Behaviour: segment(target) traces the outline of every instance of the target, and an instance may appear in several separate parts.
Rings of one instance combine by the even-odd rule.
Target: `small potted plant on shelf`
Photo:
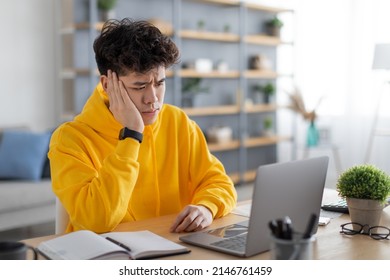
[[[223,27],[223,32],[227,33],[231,32],[231,28],[230,24],[226,23]]]
[[[382,212],[386,201],[390,193],[390,176],[382,170],[372,165],[364,164],[352,167],[343,172],[338,178],[336,187],[340,196],[346,199],[349,211],[351,222],[365,226],[363,230],[367,231],[369,226],[379,226]]]
[[[201,19],[199,21],[198,19],[197,26],[198,31],[204,31],[205,27],[205,21]]]
[[[196,96],[197,96],[203,93],[204,94],[209,92],[209,88],[201,86],[202,79],[200,78],[189,78],[184,81],[182,89],[182,106],[185,107],[193,107],[198,105],[196,101],[194,100]]]
[[[269,104],[270,102],[270,98],[275,92],[275,88],[273,84],[272,83],[268,83],[264,85],[261,84],[257,84],[253,86],[253,92],[255,95],[262,94],[263,96],[263,101],[265,104]],[[254,101],[256,102],[254,103],[260,103],[258,102]]]
[[[115,18],[114,6],[115,8],[117,1],[118,0],[98,0],[97,4],[98,6],[100,16],[100,20],[105,21],[109,20],[107,19]]]
[[[263,128],[262,135],[267,137],[272,136],[273,136],[274,132],[273,131],[273,120],[271,116],[268,116],[263,119]]]
[[[284,24],[277,16],[274,16],[273,18],[265,22],[265,25],[266,33],[271,36],[280,37],[280,31]]]

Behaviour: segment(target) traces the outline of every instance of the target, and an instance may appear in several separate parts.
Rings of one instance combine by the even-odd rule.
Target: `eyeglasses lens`
[[[362,228],[363,227],[359,224],[355,223],[348,223],[341,226],[342,228],[342,233],[349,235],[353,235],[358,234],[361,232]]]
[[[386,239],[390,234],[390,230],[388,228],[380,226],[378,226],[370,228],[370,230],[369,234],[372,238],[377,239]]]
[[[368,227],[368,225],[364,226],[358,223],[349,223],[341,225],[341,233],[348,235],[364,234],[368,235],[374,239],[378,240],[383,239],[387,239],[390,235],[390,229],[386,227],[380,226]]]

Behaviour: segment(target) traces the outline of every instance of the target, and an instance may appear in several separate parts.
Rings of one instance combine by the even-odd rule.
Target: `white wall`
[[[295,82],[300,89],[309,108],[312,109],[320,97],[325,97],[318,109],[318,116],[317,123],[319,127],[326,127],[330,129],[333,143],[339,147],[342,169],[367,162],[365,157],[369,147],[368,143],[379,94],[384,91],[387,98],[382,100],[381,120],[385,128],[390,129],[390,122],[388,106],[390,100],[389,87],[383,88],[384,77],[372,68],[375,43],[390,43],[390,35],[389,31],[390,21],[388,14],[390,4],[389,0],[297,0],[289,5],[294,9],[296,18],[295,55]],[[368,162],[374,164],[390,173],[390,167],[388,157],[390,150],[389,137],[376,137],[372,155]],[[304,147],[308,122],[299,121],[297,132],[298,146]],[[333,179],[338,178],[334,166],[329,166],[329,172]],[[286,158],[286,153],[281,153],[281,157]],[[325,152],[332,156],[331,150]]]
[[[0,92],[0,127],[19,125],[26,125],[36,130],[40,130],[52,127],[55,123],[55,60],[54,47],[55,39],[54,0],[15,0],[9,1],[1,0],[0,33],[0,79],[1,83]]]

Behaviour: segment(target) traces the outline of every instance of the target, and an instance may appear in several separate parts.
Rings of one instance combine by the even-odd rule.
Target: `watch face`
[[[125,136],[125,128],[123,128],[120,130],[119,139],[122,140],[123,140]]]

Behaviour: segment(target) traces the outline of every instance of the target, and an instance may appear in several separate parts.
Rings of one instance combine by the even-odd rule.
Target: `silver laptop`
[[[230,225],[225,227],[194,233],[190,233],[180,237],[181,241],[206,248],[242,257],[249,257],[260,253],[269,250],[270,242],[270,230],[268,226],[269,221],[287,216],[291,218],[294,231],[299,232],[304,232],[313,213],[319,218],[322,198],[328,166],[329,157],[319,157],[315,158],[259,166],[257,170],[255,184],[253,191],[251,212],[249,221]],[[317,231],[318,225],[318,220],[313,230],[313,234]]]

